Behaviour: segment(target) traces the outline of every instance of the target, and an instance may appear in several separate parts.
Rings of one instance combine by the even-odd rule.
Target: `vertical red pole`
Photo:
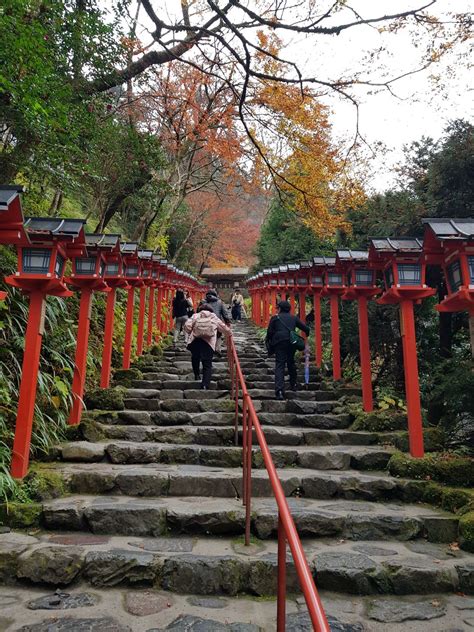
[[[149,348],[152,344],[153,338],[154,316],[155,289],[152,285],[149,290],[148,313],[148,318],[147,339],[146,341]]]
[[[29,457],[37,384],[38,369],[40,356],[44,323],[45,298],[42,292],[32,292],[30,296],[30,300],[28,322],[25,337],[24,353],[20,388],[11,466],[11,473],[14,478],[23,478],[28,472]]]
[[[104,344],[102,358],[101,378],[100,383],[101,388],[108,388],[110,384],[112,351],[113,349],[113,340],[114,322],[115,310],[116,288],[113,286],[107,296],[104,336]]]
[[[277,552],[278,574],[277,597],[277,632],[285,632],[286,626],[286,538],[284,529],[280,514],[278,515],[278,545]]]
[[[68,425],[75,425],[80,422],[83,408],[83,399],[87,366],[87,356],[91,314],[92,296],[92,289],[85,288],[81,290],[77,337],[74,372],[72,386],[72,394],[73,402],[68,421]]]
[[[340,350],[339,320],[339,300],[337,295],[331,293],[330,298],[331,326],[332,356],[333,372],[333,379],[337,380],[341,379]]]
[[[134,287],[131,287],[128,292],[126,315],[126,322],[124,346],[123,357],[123,361],[122,363],[123,369],[129,369],[130,367],[131,354],[133,330],[134,310]]]
[[[410,454],[414,457],[419,458],[424,456],[424,448],[419,384],[415,326],[413,301],[408,299],[403,299],[400,304],[401,330],[403,349],[406,399],[407,401],[408,425]]]
[[[367,297],[359,295],[358,300],[359,339],[360,349],[360,356],[362,379],[363,409],[367,412],[371,412],[373,408],[372,379],[371,372],[370,346],[369,339],[368,316],[367,305]]]
[[[261,327],[262,321],[262,295],[260,290],[256,292],[256,324]]]
[[[306,293],[304,292],[300,292],[299,295],[299,318],[304,322],[305,322],[306,312]]]
[[[295,314],[296,303],[295,302],[295,295],[294,291],[290,291],[289,294],[291,310],[291,313]]]
[[[271,316],[274,316],[277,312],[277,290],[272,288],[271,293]]]
[[[145,323],[146,294],[147,288],[145,286],[140,288],[139,313],[138,321],[137,342],[137,356],[141,356],[143,352],[144,327]]]
[[[157,295],[156,318],[157,335],[156,337],[157,341],[160,339],[162,330],[162,312],[163,292],[163,288],[160,286],[158,289]]]
[[[322,341],[321,318],[321,298],[319,292],[315,292],[313,297],[314,301],[314,314],[315,318],[314,322],[315,332],[315,362],[317,367],[320,368],[322,364]]]

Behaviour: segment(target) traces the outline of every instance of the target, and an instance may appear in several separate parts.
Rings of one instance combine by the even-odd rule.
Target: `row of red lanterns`
[[[193,301],[200,300],[204,289],[193,276],[173,266],[157,252],[139,249],[137,243],[120,243],[120,235],[84,234],[84,220],[55,218],[23,218],[20,195],[23,188],[16,186],[0,186],[0,244],[16,245],[18,255],[18,271],[4,280],[29,296],[29,309],[11,468],[12,475],[17,478],[23,478],[28,470],[31,437],[47,295],[69,297],[73,295],[69,286],[80,293],[80,302],[74,372],[72,387],[73,404],[68,421],[72,426],[80,422],[83,404],[92,298],[94,292],[107,292],[107,297],[100,387],[105,388],[110,385],[116,293],[118,288],[128,292],[122,367],[126,369],[130,367],[133,337],[135,289],[139,289],[140,297],[136,346],[137,355],[168,331],[171,325],[171,300],[175,289],[180,288],[188,290]],[[71,263],[71,275],[66,277],[65,269],[68,259]],[[0,292],[0,301],[6,298],[6,292]],[[148,316],[146,333],[144,324]]]
[[[373,411],[373,402],[367,305],[368,300],[380,294],[377,304],[400,304],[400,325],[402,337],[410,451],[412,456],[422,457],[424,453],[414,313],[413,305],[434,294],[435,290],[426,284],[426,265],[442,265],[448,296],[435,308],[439,311],[467,311],[474,317],[474,219],[423,219],[425,233],[423,240],[411,238],[388,238],[372,239],[368,251],[338,250],[335,257],[316,257],[312,260],[265,269],[248,280],[248,287],[252,300],[252,319],[260,326],[265,327],[276,308],[277,295],[289,297],[294,312],[298,294],[300,318],[304,320],[306,297],[313,294],[315,321],[315,351],[316,365],[320,368],[322,359],[321,310],[321,297],[330,297],[333,378],[337,380],[341,378],[339,317],[339,300],[357,300],[358,308],[360,354],[364,411]]]

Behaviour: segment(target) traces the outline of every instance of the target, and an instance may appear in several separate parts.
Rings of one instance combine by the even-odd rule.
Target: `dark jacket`
[[[175,297],[172,303],[172,318],[180,317],[188,315],[189,304],[186,298],[178,299]]]
[[[267,345],[272,348],[277,344],[281,342],[289,342],[290,338],[290,330],[294,331],[296,327],[308,335],[310,331],[309,327],[302,322],[298,317],[286,312],[279,313],[271,318],[268,326],[266,339]]]
[[[207,293],[205,302],[210,306],[212,310],[221,320],[227,324],[231,322],[231,317],[229,313],[221,299],[214,295]]]

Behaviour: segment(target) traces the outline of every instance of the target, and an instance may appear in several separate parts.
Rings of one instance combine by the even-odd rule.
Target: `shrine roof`
[[[85,220],[79,219],[47,218],[31,217],[24,220],[24,226],[30,238],[35,236],[62,237],[67,237],[75,239],[79,236],[85,224]]]
[[[427,218],[422,220],[423,224],[431,229],[438,239],[443,239],[462,240],[467,238],[474,239],[474,218]]]

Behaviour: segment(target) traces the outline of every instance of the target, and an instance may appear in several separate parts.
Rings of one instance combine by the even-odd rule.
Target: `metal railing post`
[[[245,395],[243,399],[242,422],[242,465],[243,469],[242,476],[242,497],[243,505],[246,505],[247,501],[246,475],[247,469],[247,437],[248,427],[247,418],[248,418],[247,401]]]
[[[251,488],[252,466],[252,436],[253,430],[252,415],[248,409],[247,414],[247,441],[246,454],[247,462],[244,482],[246,503],[245,534],[245,544],[247,547],[250,543],[251,510],[251,497],[252,492]],[[247,401],[247,409],[248,407],[248,400],[250,397],[247,392],[245,395],[245,401]]]

